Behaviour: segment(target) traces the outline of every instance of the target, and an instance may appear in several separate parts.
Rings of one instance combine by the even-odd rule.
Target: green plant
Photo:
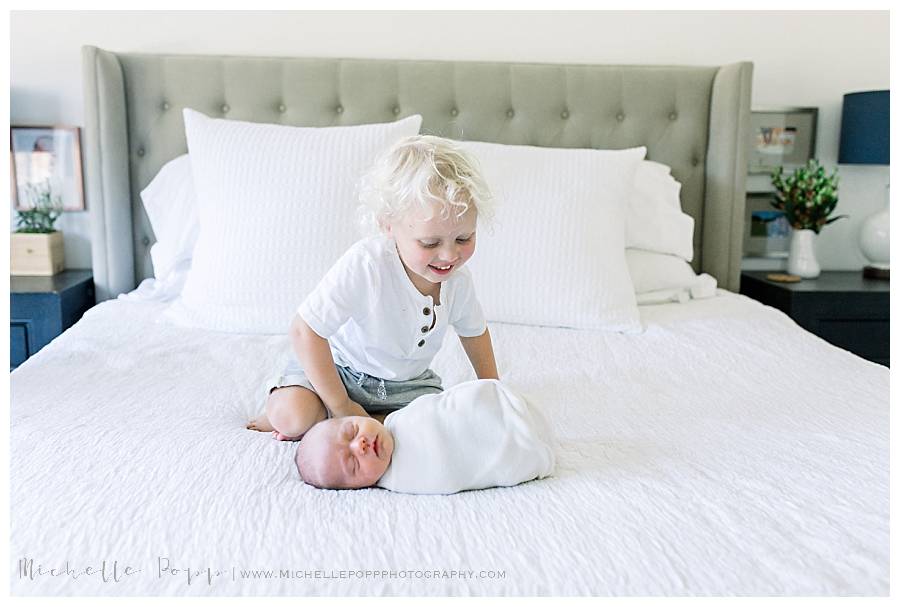
[[[779,167],[772,173],[771,180],[776,190],[776,200],[771,203],[773,207],[784,212],[787,219],[794,229],[810,229],[819,234],[822,227],[847,216],[843,215],[829,217],[836,207],[838,200],[838,183],[837,168],[829,177],[816,159],[810,159],[806,166],[798,168],[789,175],[784,176],[783,168]]]
[[[62,212],[61,198],[57,196],[53,197],[49,180],[39,184],[27,184],[24,189],[30,204],[30,208],[17,211],[17,233],[50,233],[55,232],[54,223]]]

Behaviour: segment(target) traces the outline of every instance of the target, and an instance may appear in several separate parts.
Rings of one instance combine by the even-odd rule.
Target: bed
[[[11,591],[20,595],[881,595],[889,593],[889,371],[803,332],[786,315],[737,294],[750,64],[715,67],[576,66],[174,56],[122,54],[85,47],[87,192],[96,223],[92,243],[99,303],[82,320],[11,374]],[[623,147],[642,144],[682,182],[682,205],[694,219],[694,267],[715,277],[721,289],[711,298],[640,307],[640,335],[492,322],[491,330],[503,380],[543,407],[559,441],[558,468],[553,477],[512,487],[440,496],[408,496],[375,489],[347,492],[318,491],[299,482],[290,462],[294,446],[243,429],[259,407],[259,388],[269,372],[291,356],[287,335],[230,334],[175,326],[164,317],[168,302],[118,296],[153,276],[148,252],[154,238],[138,195],[164,162],[185,152],[184,131],[167,113],[167,97],[176,89],[202,109],[248,120],[314,125],[387,121],[415,110],[433,133],[464,127],[466,139],[563,147]],[[448,336],[433,365],[448,386],[474,377],[458,341]],[[596,107],[596,120],[582,129],[566,129],[560,107]],[[312,101],[295,113],[281,110],[299,81]],[[617,127],[623,113],[638,126]],[[511,107],[521,122],[502,121]]]

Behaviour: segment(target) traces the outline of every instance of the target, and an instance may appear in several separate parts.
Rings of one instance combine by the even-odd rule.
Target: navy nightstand
[[[95,297],[92,270],[68,270],[52,276],[10,276],[10,363],[12,370],[80,319],[84,312],[95,304]]]
[[[890,281],[863,278],[863,271],[823,271],[818,279],[791,283],[776,283],[765,278],[771,272],[743,271],[741,277],[741,293],[784,312],[802,327],[835,345],[876,363],[890,367],[890,343],[889,338],[890,312],[889,307]]]

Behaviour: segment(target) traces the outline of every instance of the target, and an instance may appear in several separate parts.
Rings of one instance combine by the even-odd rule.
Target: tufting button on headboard
[[[515,114],[514,110],[512,109],[508,109],[506,113],[506,116],[509,118],[513,118]]]
[[[621,112],[616,115],[616,117],[617,121],[621,122],[624,121],[625,117],[624,113]]]
[[[569,113],[567,110],[563,110],[561,114],[560,115],[562,119],[568,119],[569,117]]]
[[[162,107],[163,110],[166,111],[170,109],[170,106],[168,102],[163,102]]]
[[[674,121],[678,118],[678,114],[674,111],[669,114],[669,119],[670,121]]]
[[[287,108],[286,107],[284,104],[280,104],[279,106],[278,104],[278,111],[281,113],[285,113]]]
[[[339,105],[335,107],[335,112],[339,114],[342,114],[344,110],[344,108],[340,105]]]
[[[456,117],[458,114],[459,113],[458,109],[454,107],[450,111],[451,116],[452,116]]]

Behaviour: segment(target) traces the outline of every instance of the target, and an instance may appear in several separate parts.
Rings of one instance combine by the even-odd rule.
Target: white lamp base
[[[861,251],[870,263],[864,269],[863,275],[867,278],[889,279],[890,261],[890,203],[888,195],[887,203],[883,209],[867,218],[862,224],[859,234],[859,244]]]

